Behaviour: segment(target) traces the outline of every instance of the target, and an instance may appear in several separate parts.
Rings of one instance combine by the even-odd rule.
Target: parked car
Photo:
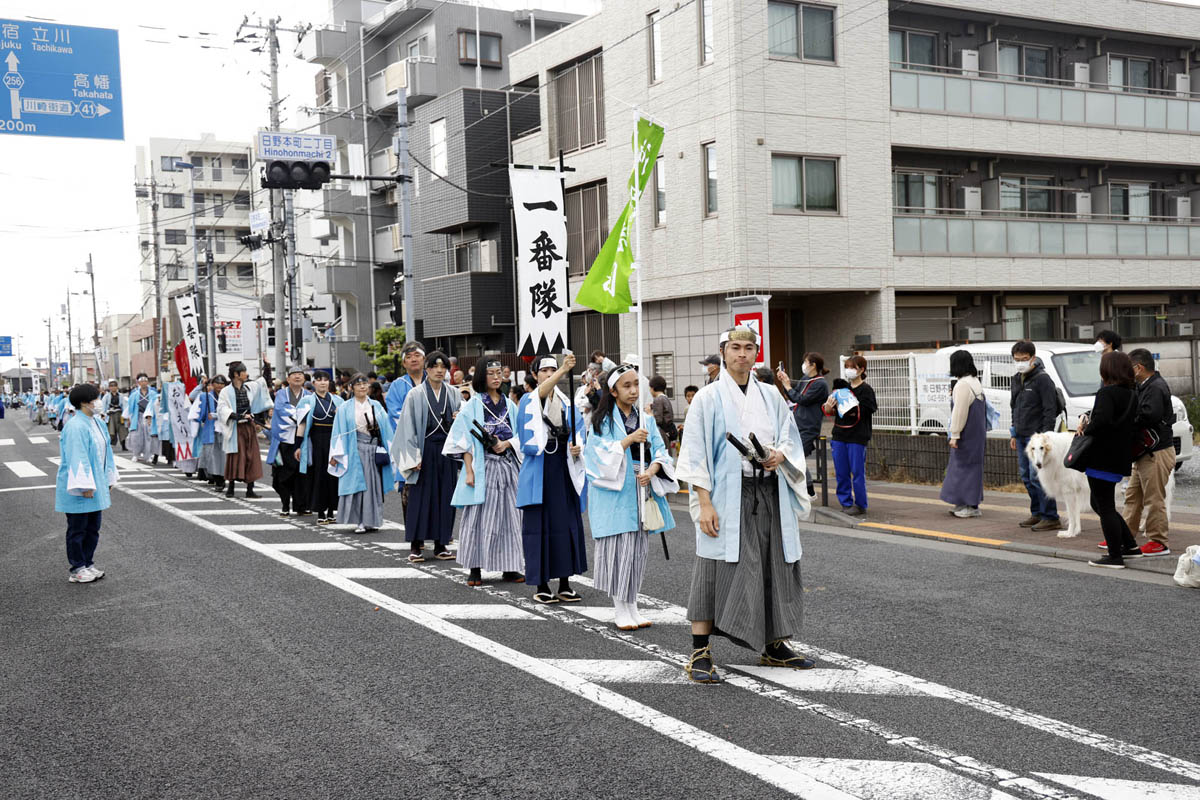
[[[868,363],[867,378],[876,392],[879,408],[873,419],[874,429],[944,434],[950,418],[950,389],[949,354],[961,349],[972,353],[989,403],[1000,412],[1000,423],[988,436],[1007,439],[1011,422],[1010,385],[1016,372],[1011,353],[1012,341],[978,343],[942,348],[932,353],[864,353]],[[1091,411],[1100,384],[1099,371],[1100,354],[1085,344],[1061,342],[1036,342],[1037,355],[1057,388],[1065,410],[1058,423],[1061,430],[1074,430],[1081,414]],[[1177,456],[1177,467],[1192,456],[1193,431],[1184,405],[1178,397],[1172,395],[1172,405],[1177,418],[1173,426],[1173,438]]]

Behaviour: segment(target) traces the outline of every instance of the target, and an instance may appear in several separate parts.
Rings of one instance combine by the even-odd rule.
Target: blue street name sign
[[[0,19],[0,127],[0,133],[123,140],[124,136],[118,34],[117,30],[67,25],[50,22]]]
[[[12,347],[12,336],[0,336],[0,356],[13,356]]]

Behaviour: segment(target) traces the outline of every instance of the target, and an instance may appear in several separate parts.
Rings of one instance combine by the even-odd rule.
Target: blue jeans
[[[866,445],[836,441],[831,442],[832,455],[836,474],[837,496],[840,503],[844,508],[855,504],[865,510],[867,506],[867,494],[865,474],[865,461]]]
[[[98,543],[102,512],[97,511],[88,513],[67,513],[66,547],[68,560],[72,572],[84,567],[93,565],[93,556]]]
[[[1039,517],[1044,520],[1057,521],[1059,517],[1055,500],[1046,495],[1044,490],[1038,481],[1036,469],[1027,457],[1025,449],[1030,437],[1016,437],[1019,469],[1019,475],[1026,488],[1030,498],[1030,507],[1031,515]]]

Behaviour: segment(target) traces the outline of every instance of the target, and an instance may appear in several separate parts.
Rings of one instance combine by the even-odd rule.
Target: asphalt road
[[[19,410],[0,423],[0,541],[4,554],[0,608],[0,798],[408,798],[475,797],[768,798],[1200,798],[1200,737],[1195,734],[1200,655],[1199,595],[1154,574],[1094,570],[1074,562],[816,526],[803,531],[806,622],[800,648],[819,661],[810,673],[758,668],[755,655],[718,640],[714,651],[730,682],[709,688],[680,680],[690,641],[682,615],[694,556],[692,525],[679,505],[669,562],[654,541],[643,590],[655,627],[623,634],[604,621],[607,599],[580,582],[584,604],[544,608],[530,602],[531,589],[493,581],[473,590],[453,561],[408,566],[399,526],[364,536],[277,516],[274,501],[225,500],[169,469],[122,463],[122,479],[104,521],[97,562],[109,575],[93,585],[69,584],[63,546],[64,520],[52,508],[57,434],[31,427]],[[389,495],[385,517],[399,520],[399,503]]]

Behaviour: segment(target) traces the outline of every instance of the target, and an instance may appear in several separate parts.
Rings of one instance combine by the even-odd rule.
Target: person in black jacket
[[[1124,516],[1126,524],[1133,530],[1139,529],[1142,512],[1146,509],[1146,530],[1149,540],[1140,550],[1144,556],[1161,556],[1170,554],[1168,543],[1168,524],[1166,504],[1166,487],[1176,463],[1172,429],[1175,419],[1170,390],[1164,378],[1156,371],[1153,356],[1148,350],[1139,348],[1129,353],[1133,367],[1138,399],[1134,420],[1135,435],[1147,442],[1154,442],[1145,454],[1135,460],[1125,497]]]
[[[1132,363],[1129,356],[1117,350],[1102,355],[1100,366],[1102,386],[1096,395],[1091,414],[1081,418],[1076,434],[1092,436],[1092,443],[1083,456],[1085,471],[1091,492],[1090,501],[1092,509],[1099,515],[1107,547],[1107,555],[1089,562],[1093,567],[1124,568],[1124,558],[1142,555],[1125,521],[1115,509],[1114,486],[1131,472],[1136,396]]]
[[[837,480],[837,495],[844,512],[852,517],[864,514],[867,508],[866,467],[865,453],[872,434],[872,416],[878,407],[874,390],[865,380],[867,361],[858,354],[846,359],[843,365],[842,382],[835,382],[834,391],[822,406],[826,415],[835,415],[831,448]],[[857,405],[846,410],[844,415],[838,411],[839,388],[846,388],[857,400]]]
[[[793,414],[801,439],[804,454],[807,458],[814,452],[817,440],[820,436],[823,419],[822,407],[829,395],[829,387],[825,377],[829,372],[824,366],[823,356],[816,352],[805,353],[802,365],[802,377],[794,383],[781,367],[777,371],[777,379],[785,390],[790,401],[794,403]],[[807,485],[810,496],[815,496],[811,471],[808,476]]]
[[[1012,420],[1010,447],[1017,451],[1020,477],[1029,493],[1031,516],[1018,524],[1036,531],[1062,530],[1062,526],[1055,501],[1047,495],[1038,480],[1036,471],[1026,454],[1026,446],[1031,436],[1037,433],[1053,431],[1058,413],[1057,393],[1053,380],[1046,374],[1041,361],[1036,358],[1036,346],[1030,341],[1017,341],[1011,351],[1018,373],[1012,378],[1010,403]]]

